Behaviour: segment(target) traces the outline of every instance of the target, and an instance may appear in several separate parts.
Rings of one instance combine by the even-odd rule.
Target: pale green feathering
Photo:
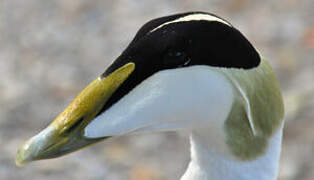
[[[227,143],[232,153],[242,160],[251,160],[256,158],[263,154],[268,144],[269,139],[278,129],[282,123],[284,112],[284,107],[279,85],[272,68],[266,60],[262,60],[260,65],[256,68],[249,70],[244,70],[232,68],[227,69],[223,68],[221,70],[230,80],[234,86],[236,96],[229,117],[225,123],[225,128],[227,136]]]

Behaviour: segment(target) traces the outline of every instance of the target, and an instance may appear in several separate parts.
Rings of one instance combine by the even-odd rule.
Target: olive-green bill
[[[104,138],[89,139],[83,136],[84,130],[88,123],[94,119],[104,106],[108,100],[130,75],[135,70],[135,63],[129,63],[119,68],[104,78],[99,77],[89,84],[73,101],[50,125],[38,134],[30,139],[21,147],[19,149],[16,156],[16,165],[21,166],[31,161],[58,157],[77,150],[104,139]]]

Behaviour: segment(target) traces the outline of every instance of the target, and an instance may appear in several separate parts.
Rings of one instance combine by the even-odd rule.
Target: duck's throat
[[[222,147],[216,144],[219,141],[213,142],[212,146],[209,142],[213,140],[201,135],[204,133],[192,133],[190,137],[191,149],[191,160],[185,173],[180,180],[253,180],[275,180],[277,177],[278,167],[280,155],[282,134],[282,127],[278,132],[271,137],[269,144],[265,153],[261,156],[253,160],[249,161],[243,161],[238,159],[231,154]]]

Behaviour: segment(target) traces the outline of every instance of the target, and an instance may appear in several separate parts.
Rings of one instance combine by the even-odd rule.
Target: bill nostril
[[[70,133],[75,129],[77,128],[75,127],[78,127],[84,119],[86,117],[83,116],[80,118],[68,128],[64,131],[63,130],[62,135],[66,135]]]

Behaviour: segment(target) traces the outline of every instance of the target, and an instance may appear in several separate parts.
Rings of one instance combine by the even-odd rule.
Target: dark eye
[[[190,59],[184,51],[178,51],[170,50],[164,55],[163,59],[163,63],[166,68],[170,68],[186,66],[190,63]]]

